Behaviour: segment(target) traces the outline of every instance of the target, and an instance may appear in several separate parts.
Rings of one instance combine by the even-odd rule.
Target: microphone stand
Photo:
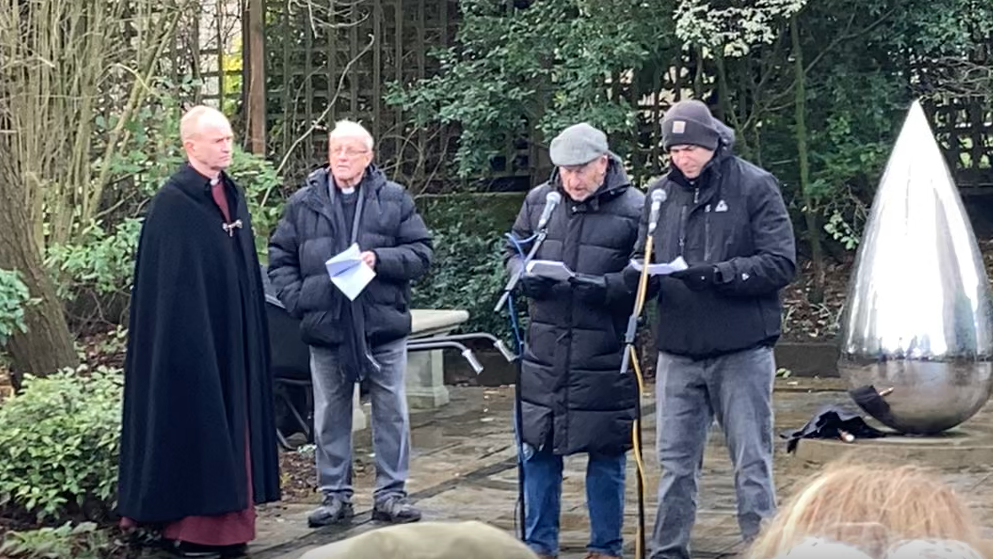
[[[638,385],[638,393],[636,398],[635,419],[632,431],[632,444],[637,466],[638,506],[638,533],[636,543],[635,559],[643,559],[645,555],[645,476],[642,452],[642,409],[641,402],[644,391],[644,383],[635,346],[638,320],[642,312],[647,296],[647,290],[649,274],[649,266],[653,249],[653,240],[654,226],[647,235],[642,271],[639,280],[635,304],[633,311],[629,319],[625,337],[625,346],[620,373],[626,375],[632,362]]]
[[[522,382],[524,346],[526,339],[526,335],[516,358],[517,364],[515,377],[515,419],[518,442],[518,493],[520,520],[520,541],[526,541],[526,519],[524,453],[522,401],[521,389]],[[539,228],[531,249],[525,257],[519,269],[511,277],[505,287],[503,293],[494,310],[495,313],[499,313],[510,297],[526,270],[527,264],[533,259],[547,235],[547,222],[543,227]]]
[[[508,281],[503,291],[502,295],[494,309],[494,313],[499,313],[507,301],[511,293],[516,287],[526,270],[526,266],[533,258],[544,241],[547,235],[547,224],[538,230],[536,238],[531,249],[524,259],[521,266],[517,271]]]

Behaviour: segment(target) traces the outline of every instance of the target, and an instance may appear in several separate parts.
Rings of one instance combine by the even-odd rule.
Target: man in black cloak
[[[188,160],[153,197],[139,239],[131,302],[125,373],[118,509],[124,526],[143,526],[157,529],[170,552],[187,557],[235,557],[245,554],[247,543],[255,538],[254,505],[280,499],[277,448],[275,441],[268,335],[259,263],[245,197],[224,170],[231,163],[233,135],[227,119],[215,109],[202,106],[191,109],[181,120],[181,136]]]

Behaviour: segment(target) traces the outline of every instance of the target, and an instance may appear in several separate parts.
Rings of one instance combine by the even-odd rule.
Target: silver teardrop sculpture
[[[958,192],[920,103],[913,102],[881,179],[855,262],[842,319],[839,370],[849,386],[852,397],[861,408],[887,426],[905,434],[933,435],[961,424],[980,410],[990,397],[993,386],[993,312],[989,282],[972,227]]]

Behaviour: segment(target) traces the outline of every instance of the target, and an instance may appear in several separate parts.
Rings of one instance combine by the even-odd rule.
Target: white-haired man
[[[269,246],[269,276],[279,298],[291,315],[301,320],[301,336],[311,349],[311,370],[314,388],[314,423],[317,467],[323,502],[307,519],[312,527],[348,522],[353,515],[351,475],[352,398],[355,381],[369,380],[372,409],[373,444],[377,471],[373,519],[396,523],[418,521],[422,514],[408,502],[405,488],[409,459],[409,420],[405,394],[406,340],[411,331],[410,283],[427,273],[432,255],[431,236],[404,187],[391,181],[372,163],[374,142],[368,130],[356,123],[342,120],[329,135],[329,164],[311,173],[304,187],[290,198]],[[325,262],[355,243],[360,247],[362,258],[377,274],[356,299],[350,300],[332,284],[325,269]]]

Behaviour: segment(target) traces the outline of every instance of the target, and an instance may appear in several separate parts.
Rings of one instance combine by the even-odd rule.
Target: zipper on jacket
[[[710,234],[711,212],[711,207],[709,203],[705,208],[705,227],[704,250],[704,262],[710,262],[711,251]]]
[[[575,254],[575,260],[567,263],[575,272],[579,272],[579,260],[582,235],[587,217],[586,213],[579,215],[571,213],[562,242],[563,246],[563,261],[565,261],[564,247],[569,246],[572,236],[569,234],[574,233],[576,249]],[[559,439],[554,420],[552,426],[552,442],[553,452],[557,452],[561,449],[568,446],[569,429],[570,425],[568,419],[563,422],[564,431]],[[565,349],[565,383],[568,387],[571,366],[571,357],[574,338],[571,333],[573,329],[568,326],[564,328],[569,334],[569,339]],[[574,316],[575,306],[574,291],[570,291],[568,299],[568,315],[570,324],[576,324]],[[566,389],[564,393],[563,405],[566,417],[568,417],[570,390]],[[575,232],[569,228],[578,223]],[[560,337],[556,335],[556,343]],[[582,219],[576,223],[575,219]],[[553,403],[553,417],[555,408]]]
[[[694,193],[694,204],[698,204],[699,202],[699,196],[700,190],[699,188],[695,188]]]
[[[683,256],[684,252],[686,229],[687,211],[687,207],[685,204],[681,209],[680,217],[679,230],[679,256]]]

